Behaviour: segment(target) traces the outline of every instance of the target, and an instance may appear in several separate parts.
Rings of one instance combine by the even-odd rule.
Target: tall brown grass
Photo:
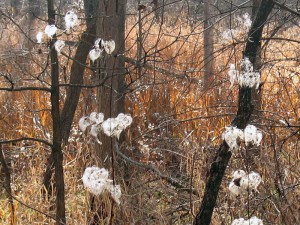
[[[151,172],[128,164],[129,175],[117,178],[122,185],[123,194],[120,206],[116,206],[115,224],[191,224],[201,201],[210,164],[221,141],[221,134],[233,118],[237,108],[237,84],[231,90],[227,73],[229,63],[238,63],[241,59],[243,44],[226,46],[220,43],[215,43],[216,55],[216,77],[213,88],[204,93],[201,86],[201,80],[203,64],[203,42],[201,25],[192,27],[180,20],[174,25],[156,23],[154,16],[150,15],[145,20],[142,31],[144,35],[143,48],[147,55],[146,60],[148,65],[170,71],[168,75],[162,74],[156,70],[143,68],[141,78],[133,65],[127,64],[129,73],[126,78],[131,91],[126,96],[126,109],[133,115],[134,123],[126,133],[127,139],[124,152],[136,161],[155,166],[163,173],[182,181],[186,187],[195,189],[199,196],[191,194],[182,189],[177,189]],[[247,170],[251,167],[245,156],[245,146],[233,154],[223,182],[214,214],[212,224],[230,224],[234,218],[256,215],[264,220],[265,224],[293,224],[299,216],[299,158],[299,124],[299,62],[285,59],[298,57],[298,46],[289,42],[271,41],[262,54],[264,65],[262,71],[262,118],[254,118],[253,122],[263,131],[264,136],[260,154],[255,160],[256,167],[264,182],[259,188],[259,193],[252,194],[233,200],[226,189],[232,172],[239,168]],[[82,95],[69,144],[64,150],[67,220],[70,224],[86,224],[86,219],[92,215],[89,208],[90,194],[84,189],[81,178],[85,167],[98,163],[93,155],[93,144],[77,128],[78,118],[94,110],[92,105],[96,103],[93,91],[84,90]],[[4,150],[11,167],[13,193],[16,198],[34,208],[54,216],[54,211],[49,210],[54,204],[54,196],[46,199],[41,195],[43,173],[50,150],[41,144],[30,142],[23,142],[16,145],[5,145]],[[49,94],[36,91],[30,92],[2,92],[0,97],[1,103],[1,139],[10,139],[22,136],[38,137],[47,139],[51,133]],[[29,56],[15,57],[12,53],[9,59],[3,60],[0,66],[1,70],[11,74],[21,85],[45,85],[49,78],[47,67],[45,74],[39,74],[47,64],[47,45],[34,45]],[[15,201],[17,224],[54,224],[53,220]],[[132,16],[127,21],[126,57],[137,59],[137,41],[138,27],[133,25],[137,23],[137,18]],[[0,201],[0,224],[10,224],[10,210],[6,193],[2,190]],[[10,44],[2,47],[3,51],[14,50],[24,37],[12,31],[6,33]],[[300,30],[294,27],[280,34],[281,38],[296,36]],[[61,63],[69,71],[71,62],[61,57]],[[86,82],[90,82],[92,75],[87,71]],[[190,78],[199,79],[199,83],[191,83]],[[42,82],[36,83],[36,77],[43,77]],[[283,121],[287,122],[298,127],[288,127]],[[27,66],[19,67],[25,59]],[[186,77],[175,78],[178,74]],[[75,48],[70,48],[71,56]],[[40,48],[43,54],[38,54]]]

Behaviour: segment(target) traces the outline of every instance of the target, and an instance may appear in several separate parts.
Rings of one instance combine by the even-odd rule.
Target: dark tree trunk
[[[58,225],[66,223],[65,210],[65,198],[64,183],[63,162],[63,158],[61,138],[61,125],[60,120],[59,97],[59,75],[58,60],[57,53],[54,47],[56,40],[57,40],[55,35],[50,42],[50,46],[51,72],[51,111],[53,131],[53,139],[52,154],[54,162],[55,171],[56,195],[56,224]],[[55,15],[54,4],[53,0],[48,0],[48,24],[55,24]]]
[[[90,50],[94,42],[96,34],[96,13],[95,9],[97,9],[99,1],[97,0],[94,0],[85,2],[85,8],[87,20],[87,27],[86,31],[82,34],[79,45],[77,49],[71,69],[70,84],[73,85],[83,85],[83,80],[86,60]],[[62,134],[63,142],[66,144],[68,141],[72,124],[79,99],[81,91],[81,87],[73,87],[75,86],[67,88],[67,96],[63,107],[61,116],[62,126]]]
[[[105,58],[99,61],[99,70],[98,72],[99,80],[105,80],[105,84],[98,89],[98,111],[104,113],[105,118],[118,116],[118,113],[124,112],[124,98],[123,94],[125,70],[124,52],[125,42],[124,44],[125,32],[125,8],[126,0],[109,0],[111,1],[100,0],[99,11],[99,18],[97,24],[97,37],[107,40],[113,39],[116,44],[116,49],[111,56],[106,55]],[[106,157],[111,158],[112,146],[111,138],[103,134],[100,139],[103,144],[98,146],[96,151],[97,157],[100,161],[102,163]],[[107,166],[111,166],[108,162]]]
[[[261,110],[262,108],[262,85],[260,85],[258,89],[252,89],[252,97],[251,95],[252,101],[253,106],[254,105],[255,109],[250,119],[252,123],[257,124],[261,122],[262,114]],[[255,158],[259,157],[260,153],[260,146],[248,146],[246,150],[245,157],[245,163],[248,171],[256,171],[257,167]],[[257,48],[257,51],[254,70],[260,70],[260,69],[262,65],[262,57],[261,53],[262,49],[261,46],[261,42]],[[253,0],[252,13],[252,21],[254,21],[257,12],[260,4],[261,0]]]
[[[104,53],[104,57],[97,61],[97,65],[99,69],[97,72],[98,79],[101,81],[105,81],[104,85],[98,88],[98,111],[103,113],[106,119],[112,117],[116,117],[119,113],[124,112],[124,92],[125,62],[124,57],[125,41],[125,12],[126,0],[100,0],[98,9],[97,34],[97,38],[100,38],[106,41],[109,40],[114,40],[116,44],[115,51],[110,55]],[[112,178],[114,181],[114,166],[115,160],[112,139],[104,134],[100,134],[101,145],[96,144],[95,149],[98,166],[101,166],[111,170]],[[114,212],[113,202],[110,204],[104,201],[94,198],[91,205],[94,215],[90,224],[95,225],[101,224],[106,218],[109,222],[109,224],[113,224]]]
[[[70,76],[70,85],[79,85],[78,87],[72,86],[67,89],[66,98],[62,111],[61,116],[61,137],[64,144],[67,144],[70,133],[71,128],[75,113],[78,103],[81,91],[80,85],[83,85],[83,80],[86,60],[89,52],[93,44],[95,38],[96,26],[96,10],[98,6],[98,0],[91,1],[85,1],[85,7],[87,22],[87,27],[86,31],[82,34],[74,59],[71,69]],[[47,190],[49,195],[51,195],[51,182],[53,166],[53,156],[51,155],[48,160],[43,182],[44,185]]]
[[[9,167],[6,162],[5,156],[2,148],[2,144],[0,144],[0,161],[2,168],[0,172],[0,173],[4,173],[4,183],[3,185],[7,193],[7,194],[9,201],[11,212],[11,225],[13,225],[16,223],[15,220],[15,209],[12,196],[11,180],[11,176]]]
[[[219,190],[226,168],[231,156],[231,153],[228,146],[224,140],[218,151],[212,163],[210,168],[208,182],[207,180],[205,191],[200,209],[195,219],[194,224],[197,225],[210,225],[211,219],[216,202]],[[273,4],[271,0],[262,0],[254,21],[249,32],[249,36],[244,53],[244,57],[248,57],[255,67],[257,52],[259,48],[262,35],[263,28],[266,21],[273,7]],[[252,114],[253,108],[251,101],[251,88],[244,87],[239,90],[238,110],[237,114],[235,118],[232,122],[232,126],[235,126],[243,130],[249,121]]]

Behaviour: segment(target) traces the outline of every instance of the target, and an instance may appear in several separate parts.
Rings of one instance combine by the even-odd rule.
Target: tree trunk
[[[214,79],[214,54],[213,56],[214,48],[213,46],[214,42],[213,28],[212,7],[212,0],[204,0],[204,30],[203,34],[204,54],[204,61],[203,59],[204,65],[203,88],[205,90],[209,89]]]
[[[105,84],[98,89],[98,111],[104,113],[105,118],[118,116],[117,114],[124,111],[124,98],[123,93],[125,69],[124,53],[125,25],[125,8],[126,0],[111,0],[109,1],[101,0],[99,7],[99,18],[97,24],[97,37],[101,38],[104,40],[114,40],[116,44],[116,48],[111,56],[107,55],[99,61],[99,68],[98,74],[99,80],[105,80]],[[103,134],[100,139],[103,144],[97,147],[96,154],[101,163],[103,163],[105,158],[111,158],[112,148],[111,138],[110,138]],[[106,164],[106,166],[110,166],[110,163]]]
[[[64,144],[67,144],[70,133],[71,128],[74,118],[75,113],[78,103],[81,91],[80,85],[83,85],[83,80],[86,60],[95,38],[96,28],[96,13],[98,5],[98,0],[91,0],[85,2],[85,7],[87,27],[85,31],[82,35],[77,49],[71,69],[70,76],[70,84],[76,86],[71,86],[67,88],[66,99],[62,110],[61,117],[61,137]],[[51,195],[51,181],[53,166],[53,156],[50,154],[47,164],[46,170],[44,176],[43,184],[47,190],[49,195]]]
[[[124,89],[125,63],[124,59],[125,39],[125,12],[126,0],[100,0],[99,3],[98,11],[97,32],[96,30],[97,37],[102,39],[105,41],[110,40],[114,40],[116,44],[115,51],[110,55],[104,54],[104,58],[101,58],[97,63],[98,68],[97,74],[99,81],[105,81],[104,85],[98,88],[98,111],[104,114],[105,118],[116,117],[119,113],[124,112]],[[100,134],[101,145],[95,145],[95,151],[98,165],[111,170],[112,178],[114,181],[114,153],[112,139],[104,134]],[[113,202],[109,203],[103,199],[101,200],[94,198],[92,201],[92,209],[94,214],[93,219],[90,224],[96,225],[97,224],[102,224],[104,220],[108,220],[110,224],[114,224],[113,221]]]
[[[262,86],[260,85],[258,89],[253,89],[251,95],[252,93],[252,102],[255,108],[252,115],[250,119],[252,123],[260,123],[262,115],[261,111],[262,107]],[[259,157],[260,153],[260,146],[248,146],[246,150],[245,157],[246,162],[245,163],[248,171],[255,171],[257,170],[257,166],[255,162],[255,158]],[[256,61],[255,59],[254,70],[255,70],[259,71],[261,67],[262,63],[261,54],[262,49],[261,48],[261,44],[260,42],[257,48]],[[260,4],[261,0],[253,0],[252,13],[252,21],[254,21],[257,12]]]
[[[205,191],[201,205],[200,209],[195,219],[194,224],[197,225],[210,225],[211,219],[216,202],[219,190],[226,168],[231,156],[231,151],[229,151],[229,148],[225,141],[223,141],[212,163],[210,168],[208,180],[206,184]],[[272,0],[262,0],[254,21],[249,32],[249,36],[244,53],[244,57],[248,57],[255,67],[257,52],[259,48],[262,35],[263,28],[266,21],[273,7],[273,3]],[[232,122],[232,126],[235,126],[243,130],[249,122],[253,110],[253,106],[251,100],[251,88],[245,87],[241,87],[239,91],[238,110],[237,114],[235,118]]]
[[[49,49],[50,49],[51,69],[51,111],[53,131],[53,136],[52,155],[54,160],[56,191],[56,224],[58,225],[66,223],[65,210],[65,200],[64,183],[63,162],[63,158],[61,138],[61,125],[60,120],[59,97],[59,73],[58,60],[57,53],[54,47],[54,45],[57,39],[55,34],[50,42]],[[55,24],[55,15],[54,4],[53,0],[48,0],[48,24]]]
[[[94,42],[96,33],[96,19],[97,13],[95,9],[97,9],[99,1],[97,0],[91,0],[85,2],[85,9],[87,21],[87,27],[86,31],[82,34],[77,50],[76,49],[75,59],[72,64],[71,70],[70,83],[72,85],[83,85],[83,80],[86,60],[90,50]],[[63,107],[61,116],[62,118],[62,136],[64,144],[68,143],[68,140],[70,133],[71,128],[75,113],[78,103],[81,91],[81,87],[72,86],[67,88],[67,96]]]

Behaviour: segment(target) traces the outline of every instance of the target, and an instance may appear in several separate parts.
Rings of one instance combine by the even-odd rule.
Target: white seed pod
[[[259,130],[253,125],[247,125],[245,129],[244,128],[244,132],[245,142],[246,146],[253,145],[259,146],[262,139],[262,132]]]
[[[250,218],[245,225],[247,224],[248,225],[263,225],[263,221],[255,216],[254,216]]]
[[[246,12],[243,16],[243,24],[245,28],[250,28],[252,23],[252,21],[250,15],[247,13]]]
[[[244,72],[253,72],[253,66],[251,62],[248,57],[245,57],[245,58],[241,60],[241,71]]]
[[[99,140],[98,135],[99,134],[101,130],[101,126],[97,125],[99,124],[94,124],[93,126],[92,124],[89,134],[93,137],[94,137],[97,143],[101,145],[103,143]]]
[[[107,169],[103,168],[101,168],[95,167],[95,168],[92,174],[91,175],[91,179],[99,179],[108,180],[109,176],[109,171]]]
[[[95,167],[87,167],[83,175],[82,180],[84,185],[91,193],[95,195],[99,195],[106,189],[110,186],[111,182],[112,181],[108,179],[108,172],[106,169],[102,168],[101,169],[97,167],[93,166]]]
[[[243,131],[235,127],[231,127],[231,126],[229,127],[225,127],[225,131],[222,135],[223,140],[225,140],[228,145],[232,151],[233,150],[239,149],[240,144],[244,139],[244,135]]]
[[[233,173],[233,178],[234,180],[237,179],[241,178],[246,175],[246,172],[243,170],[238,170]]]
[[[132,122],[132,118],[130,115],[126,115],[126,114],[121,113],[115,118],[110,118],[103,122],[102,125],[102,129],[105,134],[109,136],[113,136],[119,139],[119,137],[122,131],[128,127]]]
[[[118,121],[120,125],[123,129],[125,129],[129,126],[130,126],[133,120],[131,116],[132,115],[128,115],[121,113],[115,118],[118,120]]]
[[[94,63],[94,61],[98,59],[101,55],[103,50],[102,50],[98,48],[96,48],[92,49],[89,53],[89,56],[93,63]]]
[[[85,132],[87,128],[87,127],[91,125],[89,118],[90,117],[82,117],[81,119],[80,117],[79,123],[79,127],[82,132]]]
[[[113,136],[119,139],[119,137],[123,129],[122,125],[121,127],[119,121],[115,118],[110,118],[106,120],[101,124],[103,132],[108,136]]]
[[[57,27],[54,25],[47,25],[45,28],[45,32],[50,39],[52,39],[52,38],[56,33],[57,31]]]
[[[240,181],[240,187],[244,190],[248,190],[249,184],[249,180],[248,175],[246,175],[242,177]]]
[[[115,42],[114,40],[110,40],[108,41],[104,41],[103,46],[107,54],[111,54],[115,49]]]
[[[230,82],[231,83],[230,88],[234,85],[234,83],[238,76],[239,72],[240,71],[237,71],[234,64],[230,64],[230,68],[228,74],[229,74]]]
[[[102,113],[93,112],[89,115],[91,116],[89,117],[91,122],[94,123],[99,124],[103,122],[104,120],[104,114]]]
[[[238,186],[232,181],[231,181],[228,188],[230,192],[231,196],[235,197],[239,196],[242,192],[242,188]]]
[[[65,45],[65,41],[61,40],[57,40],[55,43],[55,49],[57,52],[59,56],[61,52],[61,51]]]
[[[68,31],[72,28],[73,28],[78,25],[78,16],[72,11],[68,11],[65,16],[65,22],[66,30]]]
[[[120,204],[120,199],[122,194],[120,185],[110,185],[108,189],[109,193],[110,191],[111,196],[118,205]]]
[[[40,31],[39,31],[36,36],[37,42],[37,43],[41,44],[42,43],[43,35],[44,33]]]
[[[238,218],[240,219],[236,219],[230,224],[233,225],[247,225],[245,223],[245,219],[243,218]]]
[[[224,43],[229,42],[233,42],[235,37],[238,35],[238,30],[233,29],[230,29],[223,31],[221,35],[222,37],[221,41]]]
[[[252,171],[253,172],[249,173],[248,177],[249,183],[249,188],[252,189],[257,190],[257,188],[261,182],[262,180],[261,176],[257,173]]]
[[[257,90],[260,84],[260,73],[258,72],[242,72],[238,77],[238,81],[240,86],[243,87],[250,87],[248,88],[256,87]]]

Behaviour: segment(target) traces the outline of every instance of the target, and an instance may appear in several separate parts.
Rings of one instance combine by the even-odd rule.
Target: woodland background
[[[274,1],[178,0],[155,0],[151,1],[133,0],[87,0],[83,1],[67,0],[1,0],[0,7],[0,144],[1,153],[0,224],[7,224],[151,224],[230,224],[235,218],[256,216],[262,219],[264,224],[293,225],[300,224],[299,205],[300,200],[299,181],[300,96],[299,39],[300,6],[297,1],[278,2]],[[103,113],[107,119],[121,112],[131,114],[134,122],[118,140],[100,135],[102,146],[78,129],[78,119],[94,111]],[[122,186],[121,204],[117,206],[107,193],[95,198],[83,186],[81,178],[86,167],[94,165],[109,169],[114,181]],[[240,149],[231,153],[221,137],[225,127],[234,124],[243,129],[248,123],[255,124],[263,133],[263,141],[259,147],[248,148],[242,145]],[[261,73],[261,84],[258,89],[240,88],[237,83],[231,85],[228,72],[231,63],[239,67],[242,58],[247,56],[249,48],[256,52],[250,57],[255,69]],[[233,172],[239,169],[258,172],[263,180],[258,193],[253,193],[233,199],[227,188]],[[96,38],[113,39],[116,43],[116,49],[112,56],[107,55],[93,63],[87,58]],[[80,24],[70,32],[64,32],[64,15],[72,9],[80,17]],[[57,25],[59,32],[51,39],[44,39],[42,45],[36,42],[37,31],[43,31],[48,23]],[[57,55],[53,45],[57,39],[67,41],[61,55]],[[214,161],[226,159],[222,169],[213,171]],[[270,7],[270,13],[266,19],[259,19],[265,12],[263,7]],[[215,174],[220,184],[215,186],[210,183]],[[207,198],[217,199],[210,205],[202,204]],[[247,13],[253,25],[245,23]],[[245,105],[253,106],[253,110],[245,110]],[[252,36],[263,29],[262,36]]]

